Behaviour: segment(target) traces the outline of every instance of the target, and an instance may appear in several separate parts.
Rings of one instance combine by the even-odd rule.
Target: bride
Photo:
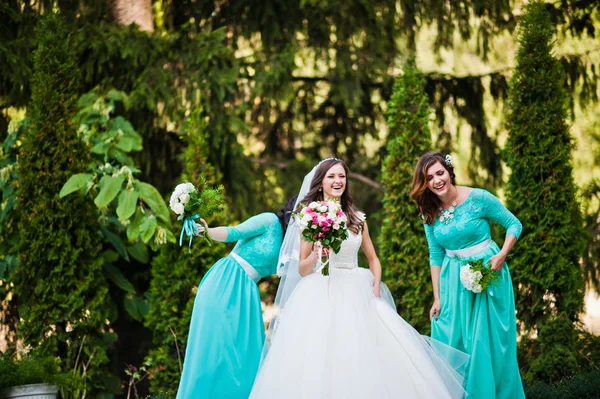
[[[386,286],[381,283],[381,267],[369,234],[365,216],[354,207],[347,179],[348,169],[342,160],[331,158],[322,161],[306,176],[298,198],[304,204],[325,199],[339,200],[348,219],[349,236],[343,243],[338,254],[329,251],[329,276],[323,276],[319,270],[314,270],[320,248],[314,248],[312,243],[301,241],[298,225],[291,220],[280,254],[279,273],[282,277],[276,299],[279,313],[271,323],[262,364],[250,395],[253,399],[280,398],[340,398],[462,398],[465,392],[462,387],[463,372],[468,356],[445,345],[422,336],[397,314]],[[363,250],[368,260],[370,270],[358,267],[358,248]]]

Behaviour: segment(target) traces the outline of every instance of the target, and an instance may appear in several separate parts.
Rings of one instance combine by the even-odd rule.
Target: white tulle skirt
[[[261,366],[250,396],[255,399],[334,398],[344,399],[423,398],[462,398],[466,394],[462,387],[464,369],[469,356],[421,335],[398,315],[393,307],[383,300],[375,297],[372,290],[373,276],[367,268],[339,269],[332,268],[330,278],[314,273],[301,279],[289,300],[272,339],[268,353]]]

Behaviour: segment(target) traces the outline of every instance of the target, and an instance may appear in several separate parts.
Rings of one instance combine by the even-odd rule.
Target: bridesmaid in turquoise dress
[[[209,228],[202,219],[203,227],[198,225],[200,231],[206,230],[212,239],[224,242],[237,242],[231,253],[214,264],[201,281],[195,299],[182,374],[177,394],[177,399],[248,399],[259,365],[265,336],[259,289],[256,284],[261,278],[275,273],[284,231],[290,216],[294,201],[290,200],[284,209],[277,213],[263,213],[252,217],[237,226]]]
[[[451,158],[436,152],[423,154],[418,162],[413,179],[411,196],[417,203],[422,214],[429,250],[434,296],[434,303],[430,312],[432,337],[470,355],[465,385],[469,399],[516,399],[525,398],[517,360],[517,339],[514,293],[509,269],[505,259],[521,233],[522,226],[518,219],[494,196],[486,190],[454,185],[455,177]],[[481,259],[493,269],[500,272],[499,280],[486,291],[476,294],[464,288],[460,280],[460,269],[467,261]],[[491,238],[490,220],[506,228],[506,238],[501,249]]]

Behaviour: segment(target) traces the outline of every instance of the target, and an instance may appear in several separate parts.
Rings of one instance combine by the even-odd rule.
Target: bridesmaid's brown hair
[[[452,184],[455,184],[455,175],[453,166],[446,164],[446,158],[441,152],[428,152],[421,156],[417,163],[413,176],[410,196],[417,204],[426,224],[432,224],[435,220],[438,214],[441,203],[439,197],[430,190],[428,186],[427,170],[432,166],[438,162],[447,170],[450,176]]]

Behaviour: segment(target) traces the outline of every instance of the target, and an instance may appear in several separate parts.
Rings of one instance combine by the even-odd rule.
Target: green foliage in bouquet
[[[507,191],[507,205],[523,223],[523,231],[512,260],[511,273],[518,291],[516,298],[516,306],[520,327],[527,332],[539,332],[546,320],[563,311],[571,321],[576,321],[583,309],[585,285],[580,264],[584,243],[584,235],[581,210],[577,198],[577,189],[574,181],[572,153],[575,145],[567,123],[567,96],[563,87],[564,73],[559,62],[552,54],[554,28],[547,12],[545,3],[536,1],[529,4],[520,24],[519,45],[517,56],[517,67],[510,83],[509,97],[510,107],[508,117],[509,135],[505,151],[507,163],[511,170]]]
[[[385,193],[383,203],[384,220],[379,240],[384,280],[393,294],[399,311],[403,318],[422,333],[427,334],[430,330],[429,309],[433,299],[428,258],[428,248],[418,208],[409,196],[414,168],[419,157],[431,149],[431,134],[429,130],[430,110],[427,96],[424,91],[425,78],[416,70],[410,66],[405,69],[404,75],[397,79],[389,105],[388,116],[389,134],[387,146],[387,155],[384,160],[382,170],[382,182],[385,187]]]
[[[471,260],[463,262],[461,269],[461,272],[463,267],[468,266],[472,274],[477,272],[481,273],[481,277],[475,284],[480,286],[481,290],[477,292],[484,292],[490,287],[495,285],[500,277],[500,272],[491,269],[489,263],[480,258],[480,259]],[[471,289],[470,288],[465,285],[466,289]],[[462,279],[462,272],[461,276]]]
[[[159,255],[153,259],[149,292],[149,312],[145,319],[145,324],[153,333],[153,345],[149,355],[153,361],[152,372],[150,378],[150,389],[153,394],[165,394],[173,398],[177,389],[186,347],[190,321],[197,287],[207,269],[224,254],[225,244],[217,243],[211,246],[201,244],[190,255],[187,250],[169,242],[161,248]],[[184,173],[180,180],[197,182],[205,180],[207,186],[218,186],[221,181],[221,175],[208,160],[209,147],[207,143],[207,124],[202,110],[196,109],[185,123],[185,133],[183,137],[187,145],[184,155]],[[227,207],[223,211],[211,214],[212,223],[227,224]]]
[[[215,187],[211,185],[204,176],[201,176],[201,180],[197,190],[191,194],[189,201],[185,208],[186,212],[186,216],[191,216],[197,214],[203,217],[212,215],[220,212],[224,209],[225,201],[223,194],[224,188],[222,185]]]
[[[18,325],[18,334],[26,344],[39,349],[41,354],[59,358],[61,370],[73,370],[79,358],[88,365],[84,380],[91,396],[103,391],[105,382],[109,377],[107,370],[107,320],[109,316],[108,287],[102,268],[103,262],[100,256],[101,240],[97,233],[96,211],[92,201],[85,197],[75,197],[67,201],[60,200],[58,193],[66,180],[74,174],[84,172],[90,159],[88,149],[79,139],[72,118],[75,111],[80,75],[68,31],[60,18],[48,12],[38,28],[38,47],[35,53],[35,72],[32,87],[32,99],[28,109],[30,124],[24,131],[18,158],[18,170],[19,180],[16,186],[19,238],[17,248],[19,264],[14,273],[14,291],[21,321]],[[79,344],[85,339],[87,343],[82,349]]]

